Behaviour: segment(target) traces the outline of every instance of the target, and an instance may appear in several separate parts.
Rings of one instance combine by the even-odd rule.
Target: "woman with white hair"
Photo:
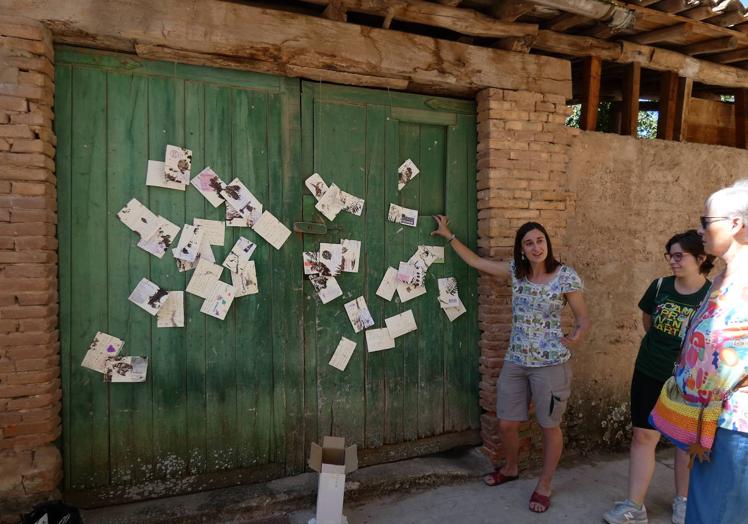
[[[675,381],[686,402],[696,405],[715,399],[724,399],[709,461],[695,460],[691,471],[685,524],[731,524],[748,522],[748,505],[745,498],[748,493],[748,387],[741,388],[748,373],[748,178],[712,194],[706,201],[699,231],[702,236],[706,253],[719,257],[725,264],[725,270],[714,279],[706,299],[694,316],[675,370]]]

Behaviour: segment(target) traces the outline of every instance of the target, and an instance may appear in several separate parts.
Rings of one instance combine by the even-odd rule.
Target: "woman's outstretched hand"
[[[433,217],[437,224],[437,229],[431,232],[431,236],[440,236],[444,238],[449,238],[452,234],[448,226],[449,224],[449,220],[447,216],[441,215],[434,215]]]

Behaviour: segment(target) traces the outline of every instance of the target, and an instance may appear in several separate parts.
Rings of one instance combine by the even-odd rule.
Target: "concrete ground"
[[[519,480],[499,487],[486,487],[480,480],[481,475],[490,470],[490,464],[476,448],[393,463],[362,468],[348,477],[346,485],[346,502],[344,511],[350,524],[420,524],[444,522],[466,524],[509,522],[515,524],[534,523],[602,523],[601,515],[616,500],[625,498],[628,462],[627,454],[586,457],[566,457],[557,473],[551,507],[545,515],[530,513],[526,505],[536,482],[533,472],[524,473]],[[266,524],[306,524],[314,515],[317,474],[308,473],[259,485],[236,487],[195,494],[85,511],[81,514],[86,524],[227,523]],[[673,492],[673,450],[664,450],[658,453],[658,464],[646,503],[651,524],[670,524],[670,508]]]

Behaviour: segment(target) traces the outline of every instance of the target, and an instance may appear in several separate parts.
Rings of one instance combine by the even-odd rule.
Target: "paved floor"
[[[545,515],[532,514],[527,508],[529,497],[535,485],[535,478],[526,478],[498,487],[487,487],[477,480],[415,492],[387,496],[359,504],[346,504],[345,512],[350,524],[426,524],[434,523],[491,524],[506,522],[514,524],[571,523],[575,524],[602,523],[601,514],[609,508],[613,501],[625,498],[628,461],[627,455],[618,455],[604,460],[581,459],[558,470],[551,507]],[[672,450],[664,450],[658,454],[658,463],[646,504],[651,524],[670,524],[673,489]],[[290,524],[305,524],[314,516],[313,508],[288,515]]]

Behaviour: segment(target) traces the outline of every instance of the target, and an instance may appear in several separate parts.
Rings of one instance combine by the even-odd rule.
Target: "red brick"
[[[10,411],[39,408],[50,406],[56,406],[61,397],[61,391],[59,388],[51,393],[47,393],[39,395],[28,396],[24,398],[18,398],[9,400],[6,409]]]
[[[0,385],[0,398],[7,398],[22,397],[45,394],[50,393],[59,387],[59,379],[55,379],[54,381],[43,383],[16,385]]]
[[[11,148],[11,152],[18,153],[40,153],[48,156],[54,159],[55,153],[55,148],[49,143],[45,141],[36,139],[32,140],[19,140],[15,139],[12,143]]]
[[[50,251],[25,251],[21,252],[7,251],[0,251],[0,264],[7,263],[11,264],[16,263],[32,262],[41,263],[52,262],[56,260],[55,252]]]
[[[49,170],[43,168],[29,167],[30,166],[4,165],[0,164],[0,180],[9,180],[13,181],[17,180],[32,181],[46,181],[54,184],[56,180],[54,174]]]
[[[7,194],[11,192],[11,186],[10,182],[0,181],[0,194]]]
[[[19,331],[24,332],[47,332],[55,330],[57,327],[58,322],[56,317],[49,317],[42,319],[20,319]]]
[[[45,155],[39,154],[14,153],[2,152],[0,155],[0,165],[18,166],[21,167],[32,167],[45,168],[53,172],[55,171],[55,165],[53,160],[49,157]]]
[[[0,110],[6,110],[15,111],[23,113],[27,112],[29,108],[27,99],[8,96],[0,96]]]
[[[13,438],[0,438],[0,449],[7,449],[11,448],[17,450],[38,448],[39,446],[53,442],[59,437],[61,428],[59,426],[52,431],[44,433],[40,433],[35,435],[26,435]]]
[[[48,369],[54,367],[58,367],[60,364],[60,360],[58,356],[53,356],[53,357],[30,359],[23,359],[14,361],[15,370],[20,371],[30,371]]]
[[[45,358],[59,354],[59,340],[56,343],[32,346],[20,346],[6,349],[5,352],[7,357],[12,360],[30,359],[37,358]]]
[[[0,334],[5,333],[12,333],[18,331],[20,325],[20,321],[15,319],[11,319],[9,320],[0,320]]]
[[[9,195],[0,195],[0,207],[28,209],[45,209],[54,208],[54,198],[51,196],[31,196]]]
[[[27,18],[14,17],[3,15],[0,19],[0,35],[8,37],[13,37],[31,40],[35,40],[46,41],[46,30],[42,24],[31,20]]]
[[[56,416],[49,420],[41,422],[20,423],[7,426],[3,428],[3,433],[6,439],[23,435],[33,435],[41,433],[50,433],[60,426],[60,417]]]
[[[0,385],[13,385],[34,384],[47,382],[58,377],[60,372],[59,368],[51,368],[53,369],[30,371],[16,372],[8,374],[0,374]]]
[[[12,182],[12,193],[17,195],[32,196],[42,196],[54,193],[54,186],[48,183],[18,182]]]
[[[22,422],[22,416],[19,411],[18,412],[0,413],[0,426],[4,427],[13,424],[17,424]]]
[[[28,423],[43,422],[49,420],[59,419],[60,407],[56,405],[42,408],[18,412],[22,417],[22,423]]]
[[[23,278],[46,277],[53,277],[57,275],[57,266],[53,264],[21,264],[19,265],[10,265],[0,268],[0,277],[9,278]]]
[[[0,288],[5,292],[14,292],[18,295],[18,292],[39,291],[47,291],[55,286],[57,280],[53,278],[0,278]]]
[[[15,237],[15,250],[33,250],[37,249],[48,250],[56,250],[58,246],[58,241],[53,237]]]
[[[59,339],[59,334],[56,330],[51,332],[27,333],[19,333],[0,335],[0,347],[20,346],[40,344],[55,342]],[[0,310],[0,314],[4,313],[4,310]]]
[[[41,306],[8,306],[0,307],[0,319],[13,319],[36,318],[41,318],[53,315],[57,315],[58,309],[56,305],[52,304],[53,305]]]
[[[0,236],[54,236],[56,232],[56,228],[54,223],[31,222],[26,222],[22,223],[0,223]]]
[[[31,139],[36,138],[30,126],[26,125],[19,125],[7,124],[5,125],[0,125],[0,137],[26,138]],[[2,88],[3,84],[0,84],[0,95],[3,95]]]
[[[51,304],[56,304],[58,299],[56,287],[47,291],[35,292],[29,291],[19,292],[15,293],[16,300],[19,305],[24,306],[44,305]]]
[[[32,222],[47,222],[51,224],[56,224],[58,218],[56,212],[56,202],[49,202],[49,208],[45,209],[22,209],[17,207],[11,210],[11,222],[17,223]],[[44,197],[28,197],[31,198],[46,198]],[[31,236],[46,236],[44,235],[28,235]]]
[[[14,113],[10,115],[10,122],[14,124],[24,124],[40,126],[51,129],[53,125],[53,119],[41,113],[25,112],[20,113]]]

